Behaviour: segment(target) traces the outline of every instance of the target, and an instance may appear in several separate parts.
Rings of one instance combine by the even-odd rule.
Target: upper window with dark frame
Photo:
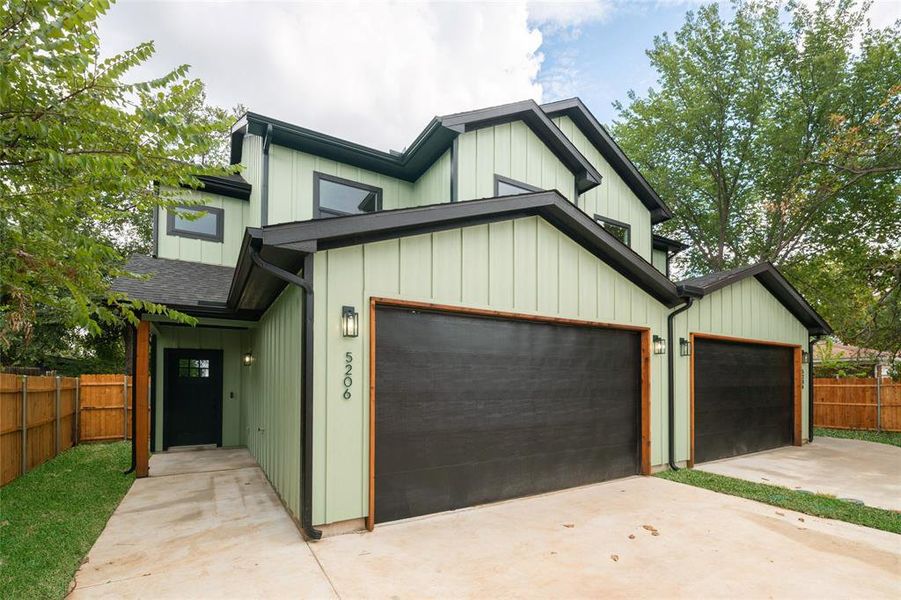
[[[180,206],[167,212],[167,233],[169,235],[218,242],[223,242],[224,220],[224,210],[216,207],[190,205],[192,206]]]
[[[504,196],[543,191],[539,188],[531,185],[502,176],[495,174],[494,179],[494,196]]]
[[[626,223],[605,217],[595,214],[594,219],[606,230],[610,233],[617,239],[627,246],[630,246],[631,239],[631,225]]]
[[[381,210],[382,206],[382,189],[380,188],[316,172],[314,176],[314,213],[317,218],[369,213]]]

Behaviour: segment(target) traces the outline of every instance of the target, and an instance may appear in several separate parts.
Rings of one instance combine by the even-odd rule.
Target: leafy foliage
[[[146,245],[153,208],[174,206],[175,196],[158,190],[200,186],[197,175],[229,173],[216,158],[229,123],[227,112],[206,106],[202,82],[187,77],[188,66],[179,66],[156,80],[128,83],[126,79],[130,70],[149,59],[155,50],[151,41],[107,59],[100,59],[95,21],[111,7],[108,0],[36,0],[0,4],[0,311],[0,350],[17,353],[32,340],[37,324],[46,323],[93,336],[124,321],[135,322],[137,312],[162,313],[186,323],[194,320],[164,307],[108,291],[113,277],[124,275],[123,256]]]
[[[872,30],[864,19],[869,4],[858,5],[852,0],[822,0],[814,7],[770,0],[735,2],[735,15],[727,21],[716,3],[688,13],[683,27],[672,36],[660,35],[647,55],[659,73],[658,86],[642,97],[631,91],[627,104],[618,104],[619,117],[612,130],[620,143],[672,207],[677,217],[663,226],[664,232],[688,239],[693,248],[680,256],[679,270],[690,276],[765,260],[775,263],[836,329],[843,341],[896,353],[901,351],[901,90],[901,26]]]

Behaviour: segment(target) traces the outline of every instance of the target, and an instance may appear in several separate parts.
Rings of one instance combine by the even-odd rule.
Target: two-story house
[[[203,191],[183,191],[201,218],[186,220],[178,210],[155,215],[154,256],[132,258],[131,270],[152,275],[146,280],[118,280],[114,287],[142,299],[163,303],[200,319],[196,327],[180,326],[149,314],[143,317],[152,340],[149,438],[154,452],[187,445],[247,446],[294,517],[313,538],[323,530],[354,527],[538,493],[789,444],[810,438],[810,388],[803,358],[812,336],[830,332],[829,326],[771,265],[763,264],[680,282],[669,279],[669,260],[685,246],[654,233],[654,226],[672,217],[670,210],[582,102],[574,98],[541,106],[529,101],[434,118],[404,152],[383,152],[250,112],[235,125],[231,137],[231,161],[244,167],[240,176],[205,179]]]

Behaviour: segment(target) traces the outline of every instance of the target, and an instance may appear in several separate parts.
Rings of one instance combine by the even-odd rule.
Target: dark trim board
[[[793,350],[793,405],[792,444],[796,446],[802,446],[802,411],[803,379],[801,367],[801,345],[730,336],[693,332],[688,334],[691,347],[689,370],[690,451],[688,464],[690,468],[695,465],[695,402],[696,369],[695,361],[697,340],[708,340],[773,347],[787,348]]]
[[[651,366],[650,361],[650,329],[645,327],[617,325],[600,322],[474,308],[441,304],[409,301],[382,297],[371,297],[369,304],[369,478],[368,486],[369,498],[366,526],[369,531],[373,531],[375,524],[376,432],[376,408],[377,400],[376,377],[376,351],[377,329],[376,308],[381,307],[409,308],[433,312],[485,317],[505,320],[524,321],[586,328],[607,329],[616,329],[640,333],[641,371],[640,391],[641,390],[639,425],[639,456],[640,474],[647,475],[651,474],[650,439]]]

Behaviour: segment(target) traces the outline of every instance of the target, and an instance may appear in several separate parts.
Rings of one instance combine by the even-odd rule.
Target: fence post
[[[76,378],[75,389],[75,411],[73,420],[74,422],[73,445],[77,445],[80,440],[80,376]]]
[[[127,374],[123,376],[123,439],[127,440],[128,438],[128,379],[127,381],[128,375]]]
[[[880,371],[878,363],[875,368],[876,373],[876,431],[879,432],[881,431],[881,383]]]
[[[55,434],[54,441],[55,449],[54,456],[58,455],[60,451],[60,429],[61,425],[60,412],[60,392],[61,378],[58,374],[55,378]]]
[[[21,398],[22,403],[21,410],[22,414],[21,433],[21,475],[24,475],[27,471],[27,393],[27,387],[28,377],[24,374],[22,377],[22,393]]]

